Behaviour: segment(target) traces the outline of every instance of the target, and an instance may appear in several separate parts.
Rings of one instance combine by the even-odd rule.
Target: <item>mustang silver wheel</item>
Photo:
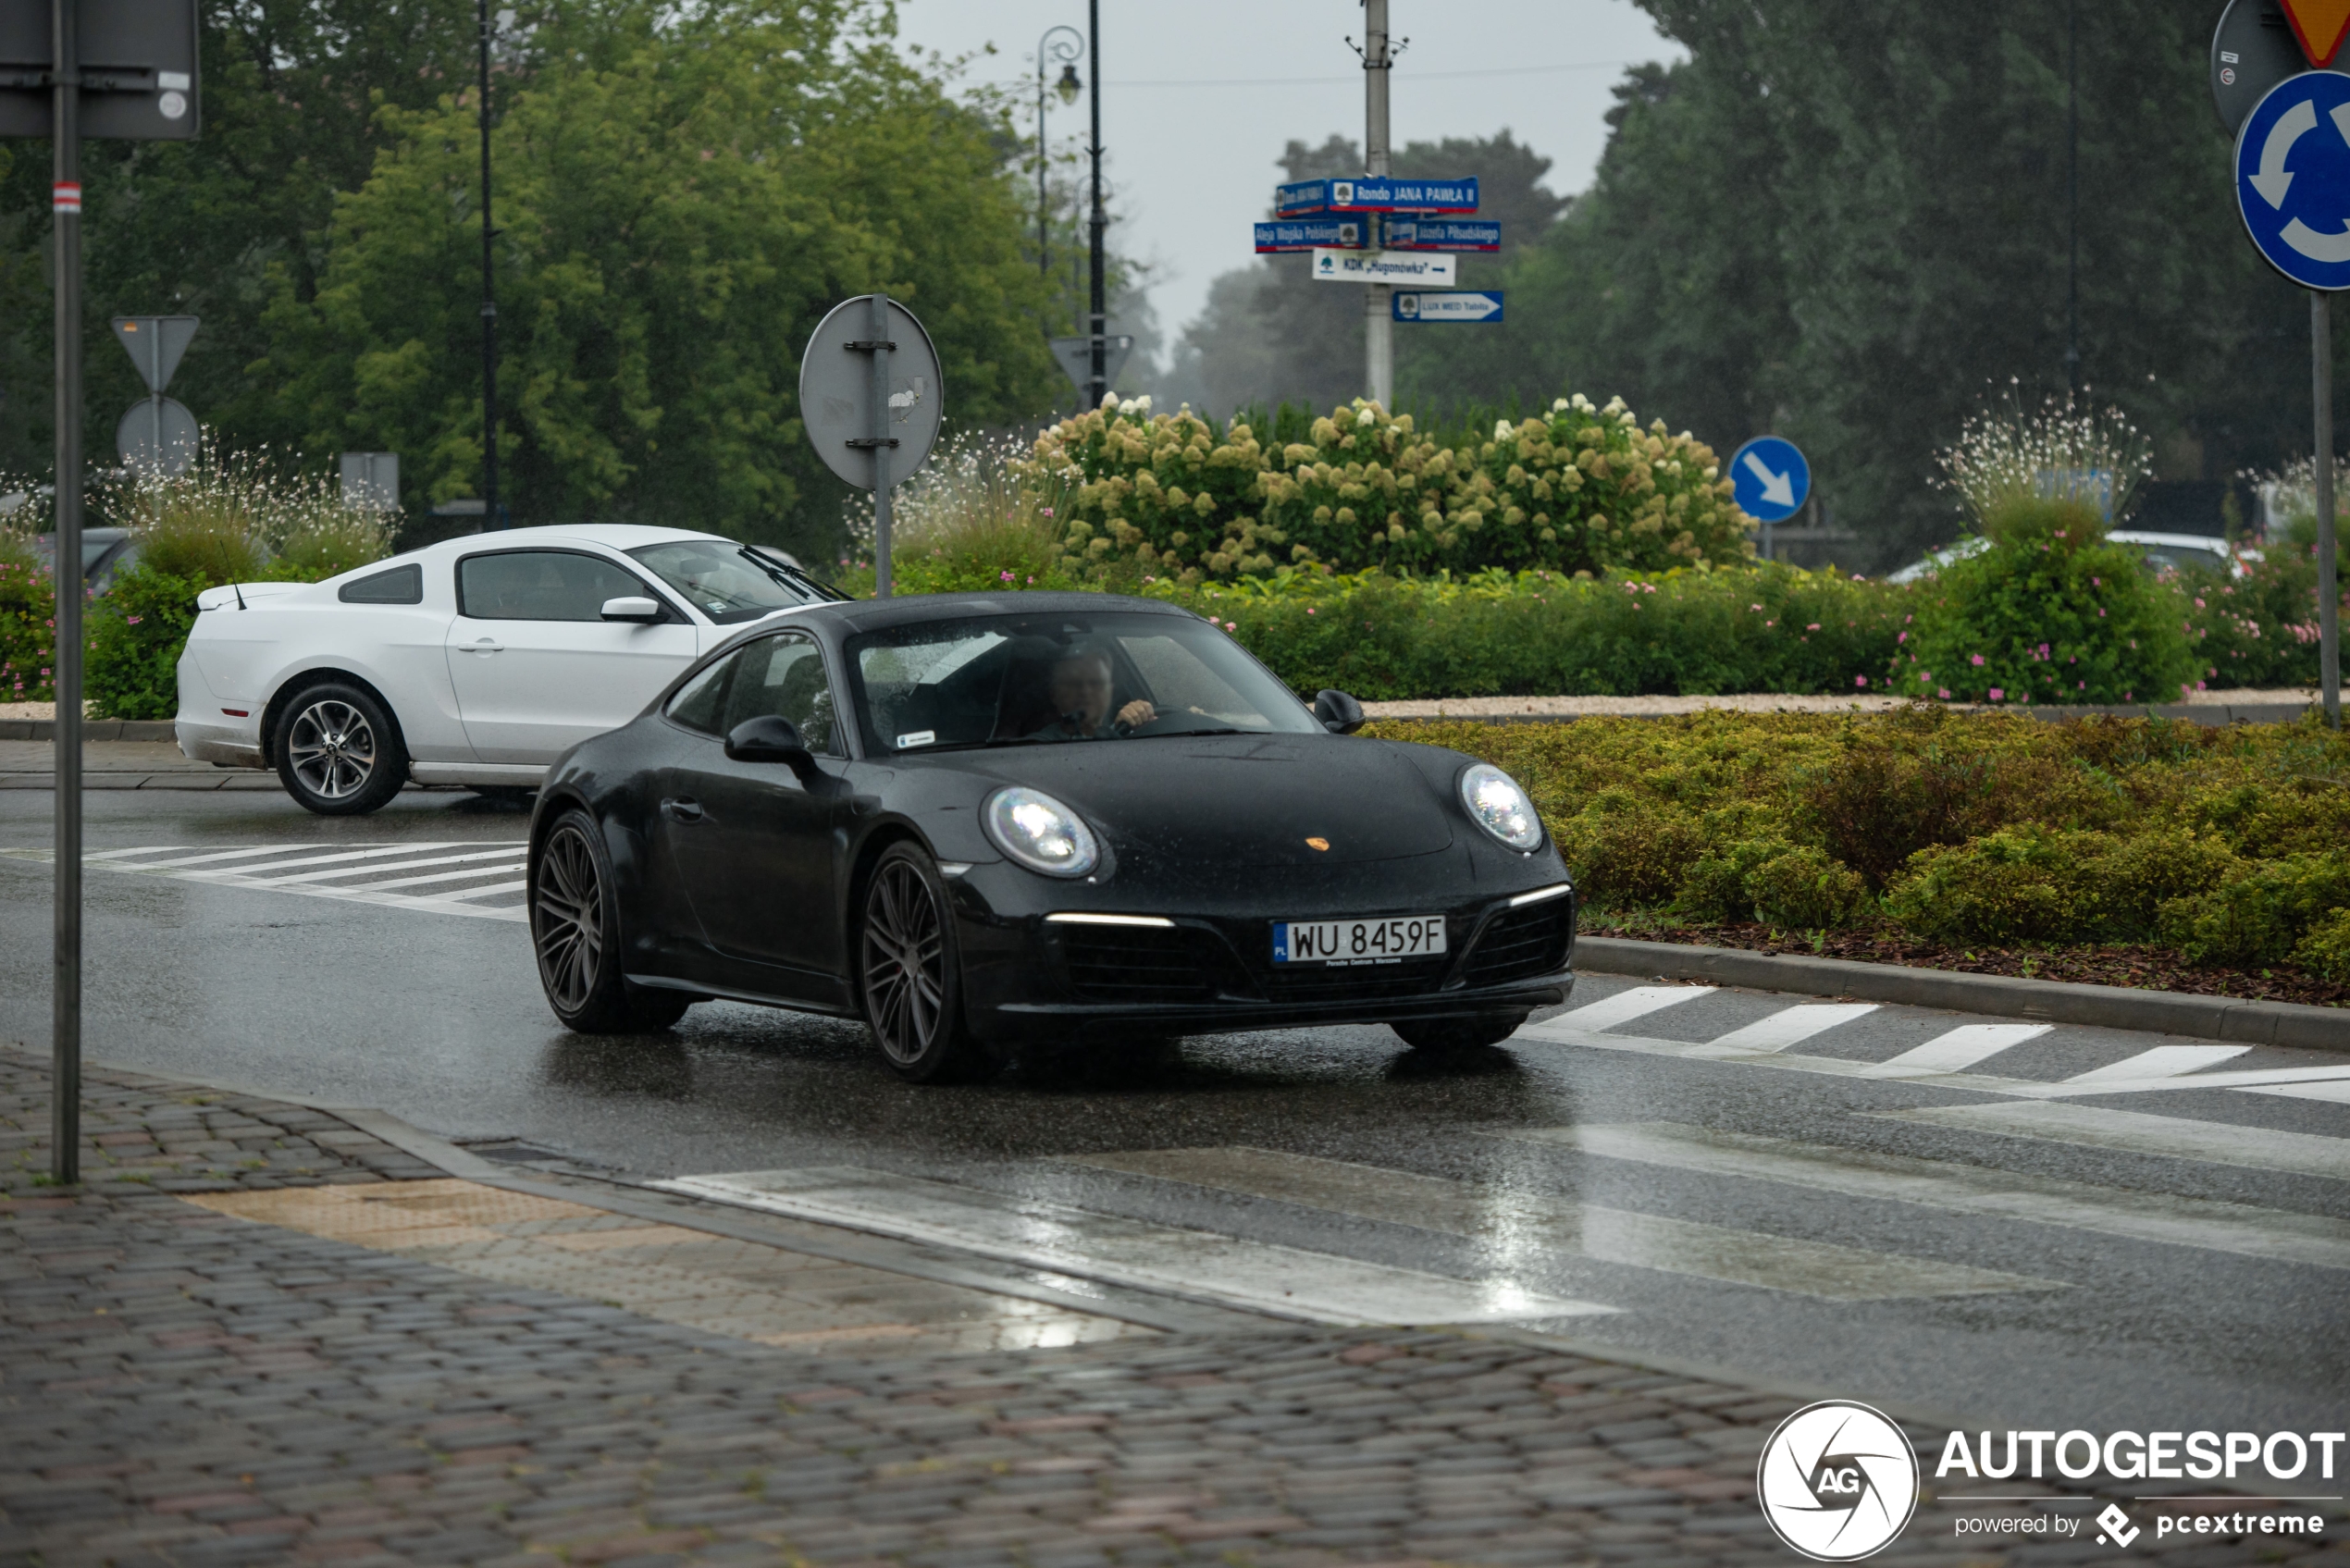
[[[538,957],[545,988],[558,1013],[567,1017],[583,1011],[595,990],[603,959],[602,889],[596,859],[579,827],[565,821],[549,837],[539,869],[533,915]]]
[[[945,1019],[947,981],[942,915],[931,887],[910,860],[890,858],[878,869],[869,895],[864,933],[864,976],[871,1024],[884,1051],[895,1067],[917,1068],[937,1044]]]
[[[367,716],[349,702],[328,697],[310,703],[296,713],[288,729],[287,755],[291,770],[305,788],[324,801],[340,801],[359,795],[374,776],[377,762],[377,738]]]

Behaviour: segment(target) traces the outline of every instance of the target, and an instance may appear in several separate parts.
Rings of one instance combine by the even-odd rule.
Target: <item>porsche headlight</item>
[[[1460,796],[1470,816],[1491,835],[1511,848],[1529,852],[1540,846],[1543,836],[1541,822],[1529,797],[1509,775],[1490,764],[1478,763],[1464,771],[1459,783]]]
[[[983,822],[989,838],[1010,858],[1033,870],[1058,876],[1080,877],[1095,870],[1100,856],[1094,833],[1077,813],[1051,796],[1030,787],[1015,786],[999,790],[989,798],[983,810]]]

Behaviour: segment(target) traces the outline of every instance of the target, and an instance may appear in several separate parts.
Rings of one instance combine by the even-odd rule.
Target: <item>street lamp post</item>
[[[1101,125],[1101,68],[1099,57],[1099,0],[1089,0],[1089,38],[1091,85],[1090,364],[1086,407],[1098,409],[1107,395],[1107,290],[1105,238],[1106,219],[1103,203]]]
[[[496,366],[496,307],[494,300],[493,249],[494,232],[491,220],[490,60],[492,31],[489,0],[477,0],[479,69],[479,130],[481,177],[481,237],[483,419],[484,451],[482,475],[484,530],[495,530],[501,526],[498,475]]]
[[[1053,89],[1065,106],[1072,106],[1082,89],[1074,63],[1084,50],[1084,39],[1072,28],[1064,25],[1050,28],[1040,39],[1037,54],[1037,98],[1040,277],[1049,278],[1049,230],[1048,155],[1045,131],[1048,64],[1058,63],[1063,69]]]

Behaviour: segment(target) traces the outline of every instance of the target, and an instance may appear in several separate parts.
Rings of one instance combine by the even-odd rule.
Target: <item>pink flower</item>
[[[2107,612],[2103,607],[2099,607],[2096,611],[2097,615],[2101,618],[2105,617]]]
[[[1863,673],[1855,676],[1856,687],[1866,687],[1868,684],[1868,679]]]
[[[1230,633],[1236,633],[1237,629],[1236,623],[1228,622],[1226,624],[1226,630]]]
[[[2067,531],[2059,528],[2056,533],[2055,537],[2062,538],[2067,537]]]
[[[1992,702],[2003,701],[2005,694],[2003,688],[1993,687],[1988,690],[1987,696]]]
[[[2085,681],[2077,682],[2077,689],[2085,690]]]
[[[2101,586],[2101,579],[2096,577],[2093,576],[2092,581],[2094,586]]]
[[[1985,665],[1985,657],[1978,653],[1971,656],[1971,663],[1977,668]]]
[[[1750,612],[1761,612],[1763,607],[1758,603],[1754,603],[1750,606]]]
[[[2203,609],[2207,607],[2205,599],[2200,597],[2195,597],[2193,601],[2197,609]]]
[[[999,574],[999,580],[1006,582],[1015,581],[1015,574],[1007,569]]]
[[[1809,623],[1806,628],[1807,631],[1816,631],[1822,629],[1820,623]]]
[[[1306,612],[1309,616],[1317,613],[1315,607],[1308,607]]]
[[[1041,509],[1041,515],[1046,518],[1053,518],[1056,514],[1054,509],[1048,506]]]
[[[1951,694],[1948,688],[1945,687],[1940,687],[1937,693],[1939,698],[1947,700],[1950,698]]]
[[[1897,640],[1897,646],[1900,644],[1905,644],[1909,634],[1906,630],[1899,634]]]
[[[142,617],[133,615],[127,617],[127,624],[138,624],[142,623]]]

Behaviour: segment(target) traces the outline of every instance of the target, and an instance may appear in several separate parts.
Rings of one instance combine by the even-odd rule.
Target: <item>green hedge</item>
[[[1528,787],[1596,907],[1702,922],[1757,920],[1789,930],[1886,924],[1948,944],[2163,943],[2196,961],[2249,967],[2290,963],[2333,980],[2350,981],[2350,741],[2316,722],[2220,729],[2162,720],[2097,719],[2051,725],[2017,714],[1965,714],[1919,706],[1886,715],[1825,716],[1714,712],[1662,720],[1586,720],[1562,725],[1384,724],[1370,733],[1453,747],[1498,763]]]
[[[29,547],[12,536],[0,536],[0,703],[53,701],[52,661],[55,606],[51,582]]]

